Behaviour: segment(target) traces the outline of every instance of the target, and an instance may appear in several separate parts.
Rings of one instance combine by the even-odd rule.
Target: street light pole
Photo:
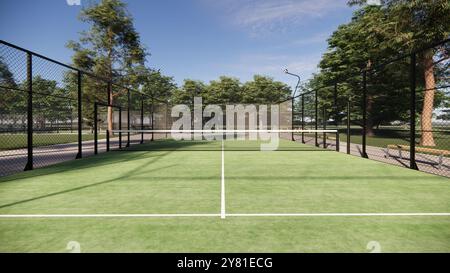
[[[289,75],[296,77],[298,80],[294,91],[292,95],[291,102],[291,129],[294,130],[294,102],[296,94],[300,85],[301,79],[299,75],[295,74],[289,72],[288,69],[285,69],[284,72]],[[292,141],[295,141],[294,134],[292,131],[291,136]]]

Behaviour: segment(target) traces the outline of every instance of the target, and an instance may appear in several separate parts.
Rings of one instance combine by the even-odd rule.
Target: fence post
[[[294,99],[295,101],[294,97],[292,97],[291,104],[291,130],[294,130]],[[292,141],[295,141],[294,132],[292,132],[291,135]]]
[[[335,124],[337,132],[337,136],[336,151],[340,152],[340,144],[338,139],[339,135],[339,124],[338,119],[339,115],[338,100],[338,95],[337,93],[338,83],[335,83],[334,88],[334,99],[335,117]]]
[[[94,104],[94,154],[98,154],[98,117],[97,112],[98,112],[97,108],[98,108],[96,101]]]
[[[415,150],[416,146],[415,137],[416,125],[415,127],[416,109],[416,55],[414,52],[411,56],[410,85],[410,168],[415,170],[419,170],[416,164],[415,155]]]
[[[154,141],[154,134],[153,129],[154,131],[154,109],[155,105],[154,104],[154,100],[152,96],[151,98],[151,131],[152,129],[151,136],[151,141]]]
[[[301,111],[301,122],[302,120],[301,127],[303,131],[305,129],[304,116],[304,94],[302,94],[301,99],[302,101],[301,108],[302,106]],[[302,130],[302,142],[304,145],[305,141],[304,137],[304,133]]]
[[[327,129],[327,125],[326,110],[325,105],[323,108],[323,129],[325,130]],[[325,131],[323,134],[323,148],[327,148],[326,133]]]
[[[351,135],[350,126],[351,122],[350,117],[351,116],[350,109],[351,111],[350,104],[350,100],[348,100],[347,103],[347,124],[346,128],[347,132],[346,146],[347,154],[350,154],[350,133]]]
[[[141,139],[140,143],[143,144],[144,142],[144,132],[143,134],[144,126],[144,99],[142,95],[141,96],[141,111],[140,115],[141,123]]]
[[[129,89],[127,89],[127,122],[127,131],[128,129],[127,136],[127,142],[126,147],[129,147],[130,145],[130,117],[131,99],[131,94]]]
[[[122,147],[122,130],[121,132],[122,128],[122,109],[123,108],[119,107],[119,126],[118,124],[119,128],[118,127],[119,131],[119,149],[123,148]]]
[[[78,114],[77,112],[78,118],[78,145],[78,153],[76,157],[76,159],[82,158],[82,75],[80,71],[77,71],[77,79],[78,83],[77,88],[77,96]]]
[[[111,122],[113,126],[114,116],[113,109],[111,104],[112,90],[112,84],[109,80],[107,90],[108,96],[107,101],[108,106],[107,110],[112,112],[112,120],[110,121],[108,117],[107,121],[108,121],[106,133],[106,150],[109,151],[110,151],[110,134],[111,132],[109,130],[109,122]]]
[[[365,69],[363,72],[363,77],[362,82],[363,80],[363,85],[362,112],[363,110],[362,116],[363,120],[362,129],[362,157],[367,158],[368,158],[368,156],[366,150],[366,143],[367,123],[367,72]]]
[[[318,91],[316,88],[315,93],[315,131],[316,129],[315,136],[315,146],[317,147],[319,146],[318,139],[318,132],[317,134],[318,127]]]
[[[28,90],[27,123],[27,163],[24,169],[26,171],[33,169],[33,101],[32,73],[32,55],[29,51],[27,54],[27,84]]]

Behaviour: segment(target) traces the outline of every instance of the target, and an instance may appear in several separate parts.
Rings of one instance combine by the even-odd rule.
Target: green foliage
[[[155,71],[147,70],[142,77],[143,84],[141,90],[147,96],[152,98],[156,98],[163,101],[169,101],[172,95],[176,88],[173,77],[166,76],[162,74],[159,70]]]
[[[270,103],[275,103],[288,98],[292,92],[290,88],[285,84],[281,82],[275,81],[271,78],[258,75],[253,76],[253,81],[246,82],[243,86],[243,94],[242,101],[249,103],[259,103],[263,104]]]
[[[263,76],[255,75],[253,81],[249,81],[243,84],[236,78],[222,76],[217,80],[213,80],[207,85],[202,82],[188,79],[184,81],[183,86],[175,91],[172,98],[172,101],[177,104],[184,104],[191,105],[194,97],[203,97],[203,104],[217,104],[222,105],[226,104],[249,103],[267,104],[279,102],[288,98],[291,93],[291,89],[283,83],[275,81],[271,78]]]
[[[307,89],[319,89],[319,105],[327,107],[332,111],[334,92],[333,84],[338,82],[338,109],[344,110],[348,99],[356,109],[361,109],[362,95],[362,69],[378,67],[367,75],[368,122],[370,127],[388,123],[392,121],[407,121],[409,105],[408,101],[410,81],[409,77],[410,69],[409,59],[407,58],[382,67],[377,66],[400,55],[422,48],[447,38],[450,32],[450,3],[446,0],[406,1],[400,0],[389,0],[381,1],[381,6],[364,5],[368,2],[364,0],[351,0],[348,4],[362,6],[355,13],[351,22],[340,26],[328,40],[329,46],[320,63],[321,70],[308,85]],[[448,45],[418,55],[417,82],[417,90],[425,89],[424,70],[424,60],[431,55],[437,60],[434,70],[438,86],[447,84],[445,76],[448,72]],[[441,107],[445,96],[442,91],[437,90],[434,103],[434,107]],[[419,111],[422,102],[423,92],[418,91],[417,103]],[[357,120],[361,118],[361,114],[354,110],[353,119]]]

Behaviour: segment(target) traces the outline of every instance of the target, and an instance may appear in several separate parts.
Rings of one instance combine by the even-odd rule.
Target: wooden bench
[[[442,168],[443,160],[444,156],[450,156],[450,151],[448,150],[443,150],[430,148],[422,147],[417,147],[416,146],[415,151],[421,153],[431,154],[439,156],[439,159],[437,163],[440,170]],[[410,151],[410,146],[405,145],[401,145],[391,144],[392,145],[387,145],[386,153],[387,157],[390,157],[390,149],[397,150],[398,150],[398,156],[403,160],[402,151]]]

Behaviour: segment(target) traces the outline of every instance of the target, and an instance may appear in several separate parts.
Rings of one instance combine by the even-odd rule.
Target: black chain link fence
[[[302,129],[306,130],[337,129],[339,134],[297,133],[287,137],[303,143],[431,173],[450,177],[450,76],[449,69],[450,41],[446,40],[433,46],[381,63],[374,62],[371,66],[352,76],[312,90],[305,90],[299,95],[280,104],[281,115],[284,121],[282,129]],[[116,84],[0,40],[0,176],[7,175],[68,160],[168,137],[166,133],[120,133],[120,130],[170,129],[173,121],[171,114],[172,105],[168,102],[149,97],[127,87]]]
[[[305,129],[338,129],[339,147],[334,147],[335,137],[327,134],[321,137],[311,134],[306,134],[304,143],[318,146],[370,159],[444,176],[450,177],[450,75],[449,71],[450,57],[450,40],[446,40],[431,46],[378,64],[374,62],[371,66],[348,78],[337,80],[329,85],[305,91],[300,95],[300,101],[296,104],[299,110],[301,127]]]
[[[0,177],[23,171],[50,165],[115,149],[119,149],[153,139],[141,134],[113,134],[113,130],[148,129],[153,127],[153,100],[135,90],[113,83],[89,73],[85,72],[6,42],[0,40]]]

